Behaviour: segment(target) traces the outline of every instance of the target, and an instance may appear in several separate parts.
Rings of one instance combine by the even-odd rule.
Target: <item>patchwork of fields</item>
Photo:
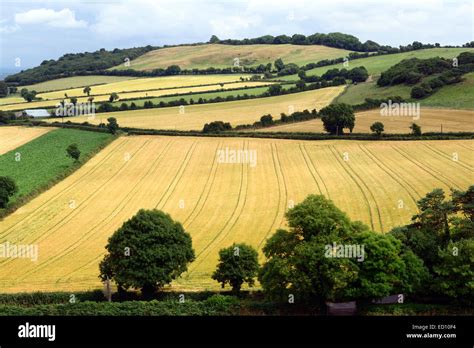
[[[94,102],[99,102],[108,101],[111,93],[114,92],[118,94],[119,100],[137,98],[155,97],[167,95],[182,94],[209,91],[216,91],[249,87],[267,86],[273,83],[271,82],[247,81],[241,82],[239,77],[248,77],[248,75],[212,75],[208,76],[176,76],[152,78],[143,78],[98,85],[91,87],[90,96],[94,98]],[[15,96],[0,99],[0,110],[6,111],[30,108],[52,107],[59,103],[61,100],[73,97],[77,97],[77,102],[87,102],[89,97],[84,93],[83,88],[78,88],[74,89],[66,89],[43,93],[36,95],[43,100],[27,102],[21,97]]]
[[[344,86],[337,86],[299,93],[290,94],[281,96],[238,101],[186,106],[182,115],[179,107],[172,107],[97,114],[94,118],[86,116],[70,118],[75,122],[106,123],[107,117],[115,117],[120,126],[128,127],[154,129],[201,130],[206,123],[218,120],[230,123],[234,126],[241,124],[250,124],[259,120],[262,115],[270,114],[279,119],[281,113],[289,113],[290,108],[296,111],[319,109],[327,105],[343,90]],[[47,122],[54,122],[56,119],[48,119]]]
[[[451,141],[372,142],[366,141],[320,141],[316,142],[283,140],[228,138],[158,137],[120,137],[74,173],[0,222],[0,240],[20,244],[38,244],[40,258],[35,262],[25,259],[0,259],[0,292],[37,291],[74,291],[102,287],[98,277],[98,265],[104,254],[108,237],[126,220],[142,208],[159,208],[169,213],[191,233],[197,257],[183,278],[174,283],[174,287],[190,289],[218,288],[218,284],[209,278],[216,264],[218,250],[236,241],[248,243],[260,249],[265,240],[278,228],[285,225],[284,214],[288,207],[312,193],[323,193],[354,219],[362,221],[378,232],[386,232],[395,226],[407,223],[416,210],[415,202],[435,187],[465,189],[472,183],[474,160],[472,156],[474,142],[469,140]],[[230,151],[247,150],[256,156],[254,163],[221,163],[216,155],[218,150]],[[458,161],[453,160],[453,153],[458,154]]]
[[[413,122],[421,126],[423,132],[474,132],[474,112],[470,110],[420,108],[420,115],[419,119],[415,117],[399,116],[381,116],[380,109],[374,109],[362,112],[356,113],[354,133],[371,133],[370,126],[375,122],[383,122],[386,133],[393,133],[406,134],[412,132],[409,128]],[[309,121],[286,124],[268,128],[260,129],[257,131],[270,132],[309,132],[324,133],[325,131],[321,119],[314,119]]]
[[[50,129],[44,128],[37,128],[15,127],[0,127],[0,155],[1,155],[15,149],[20,146],[50,131]]]

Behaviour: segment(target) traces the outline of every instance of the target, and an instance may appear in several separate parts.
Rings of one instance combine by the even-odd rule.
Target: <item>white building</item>
[[[49,112],[45,109],[28,109],[23,111],[23,115],[26,116],[35,118],[48,117],[50,116]]]

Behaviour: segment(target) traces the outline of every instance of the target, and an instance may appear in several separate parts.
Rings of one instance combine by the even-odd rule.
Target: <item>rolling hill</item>
[[[148,52],[131,61],[129,67],[122,64],[113,68],[121,70],[130,69],[144,71],[148,71],[159,68],[165,68],[172,65],[177,65],[184,69],[191,69],[195,68],[204,69],[209,67],[222,68],[234,66],[234,59],[238,59],[240,66],[255,66],[262,64],[272,63],[278,58],[282,58],[286,64],[293,63],[301,65],[322,60],[343,57],[347,56],[351,51],[319,45],[306,45],[308,46],[286,44],[278,45],[273,44],[269,45],[238,45],[206,44],[204,45],[171,47],[169,48],[162,48]]]

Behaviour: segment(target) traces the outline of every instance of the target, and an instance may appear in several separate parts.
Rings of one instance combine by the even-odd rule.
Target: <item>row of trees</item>
[[[220,250],[218,263],[212,278],[225,286],[230,285],[235,293],[239,292],[243,284],[254,285],[257,277],[268,297],[286,302],[290,297],[307,302],[362,300],[371,300],[398,293],[429,296],[434,294],[472,303],[474,285],[472,281],[474,274],[472,259],[474,248],[474,185],[466,191],[452,191],[451,200],[446,201],[443,190],[434,190],[418,202],[420,212],[414,216],[410,225],[394,229],[388,234],[376,233],[360,222],[354,222],[328,199],[320,195],[311,195],[286,213],[289,229],[279,229],[266,243],[262,251],[267,259],[261,267],[258,262],[258,252],[242,242]],[[190,235],[167,214],[156,210],[150,211],[140,210],[136,216],[126,222],[109,240],[107,247],[108,253],[100,265],[100,276],[102,280],[114,280],[121,291],[130,288],[140,288],[144,294],[153,293],[181,275],[195,258]],[[341,255],[326,246],[336,245],[363,245],[363,259]]]

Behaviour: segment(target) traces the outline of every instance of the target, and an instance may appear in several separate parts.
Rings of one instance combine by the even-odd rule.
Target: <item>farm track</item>
[[[335,204],[355,220],[360,220],[378,232],[388,232],[391,228],[408,223],[416,211],[416,201],[435,188],[457,187],[463,189],[472,184],[472,168],[474,161],[471,155],[471,140],[415,142],[298,141],[294,140],[133,136],[119,138],[94,157],[77,171],[0,222],[0,241],[38,245],[40,256],[36,263],[29,260],[13,259],[0,259],[0,292],[32,291],[75,291],[99,288],[98,265],[103,257],[109,236],[141,208],[150,209],[157,207],[170,214],[191,234],[197,258],[188,268],[188,272],[173,285],[179,289],[216,289],[219,285],[210,278],[217,262],[219,249],[240,241],[259,248],[279,228],[285,228],[284,216],[290,198],[297,204],[309,194],[330,194]],[[223,164],[217,161],[216,149],[256,150],[259,161],[254,168],[245,163]],[[451,161],[448,154],[455,151],[459,153],[459,162]],[[396,202],[401,199],[406,203],[405,209],[397,209]],[[349,151],[350,161],[344,162],[340,154]],[[78,201],[74,210],[67,206],[70,199]],[[183,208],[178,205],[180,198],[187,202]],[[124,154],[131,158],[124,161]],[[432,171],[433,167],[444,169]]]

